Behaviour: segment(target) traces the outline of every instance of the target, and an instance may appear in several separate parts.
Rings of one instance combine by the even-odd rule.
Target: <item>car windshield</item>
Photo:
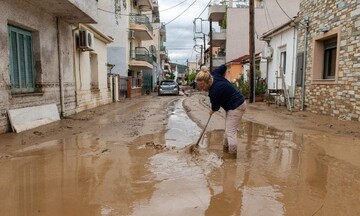
[[[175,85],[175,82],[173,81],[163,81],[159,84],[162,85]]]

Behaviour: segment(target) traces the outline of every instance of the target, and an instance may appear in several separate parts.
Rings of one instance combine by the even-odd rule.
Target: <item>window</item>
[[[286,51],[284,51],[280,53],[280,66],[283,72],[284,75],[286,72]]]
[[[336,83],[337,80],[338,62],[339,49],[338,49],[340,37],[340,28],[338,28],[325,33],[318,36],[314,38],[314,48],[312,58],[312,72],[313,78],[312,83]]]
[[[98,55],[94,53],[90,53],[90,61],[91,79],[91,89],[99,89],[99,83],[98,76],[99,78],[98,71]]]
[[[35,91],[35,79],[33,63],[32,33],[28,31],[9,25],[8,28],[9,33],[10,65],[10,74],[12,93],[26,93]]]
[[[335,74],[336,56],[336,52],[337,48],[336,45],[337,39],[336,37],[328,40],[326,40],[324,42],[324,58],[323,75],[323,79],[333,79],[335,78]]]

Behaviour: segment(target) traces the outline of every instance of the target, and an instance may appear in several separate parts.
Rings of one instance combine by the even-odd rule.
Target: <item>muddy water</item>
[[[195,143],[199,136],[201,130],[194,122],[190,120],[182,106],[183,99],[181,100],[177,100],[170,103],[168,107],[168,111],[169,117],[168,122],[166,127],[167,131],[165,134],[166,146],[171,148],[173,147],[178,148],[182,148],[188,145]]]
[[[202,148],[199,157],[193,157],[182,147],[196,141],[200,132],[199,128],[186,118],[181,108],[181,99],[169,106],[169,119],[165,141],[171,150],[158,150],[145,145],[154,137],[151,135],[141,136],[132,143],[102,140],[97,132],[81,134],[23,148],[0,160],[0,215],[65,215],[69,216],[88,215],[208,215],[276,216],[287,215],[360,215],[360,145],[351,138],[323,134],[313,135],[300,135],[290,131],[279,131],[270,127],[249,122],[243,122],[240,129],[237,159],[232,159],[222,154],[222,144],[223,130],[212,131],[207,134],[206,147]]]

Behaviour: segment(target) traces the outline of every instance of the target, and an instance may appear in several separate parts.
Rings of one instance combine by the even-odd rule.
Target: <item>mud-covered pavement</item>
[[[81,113],[55,123],[17,134],[12,133],[0,135],[0,215],[65,215],[69,216],[90,215],[132,215],[136,216],[187,215],[220,215],[265,216],[298,215],[360,215],[360,124],[316,115],[306,112],[289,113],[282,107],[278,108],[260,103],[250,104],[241,124],[237,160],[222,154],[222,140],[224,124],[224,112],[218,112],[212,117],[204,138],[200,144],[201,148],[198,156],[190,155],[188,146],[195,143],[208,118],[208,99],[203,93],[194,93],[189,96],[179,96],[159,97],[155,95],[144,96],[105,106]]]

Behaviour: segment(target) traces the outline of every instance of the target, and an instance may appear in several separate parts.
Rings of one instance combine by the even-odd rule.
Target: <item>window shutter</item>
[[[20,29],[13,26],[9,26],[9,36],[10,58],[10,75],[12,86],[12,92],[16,93],[33,92],[35,88],[35,79],[33,67],[32,46],[32,39],[31,32]]]

